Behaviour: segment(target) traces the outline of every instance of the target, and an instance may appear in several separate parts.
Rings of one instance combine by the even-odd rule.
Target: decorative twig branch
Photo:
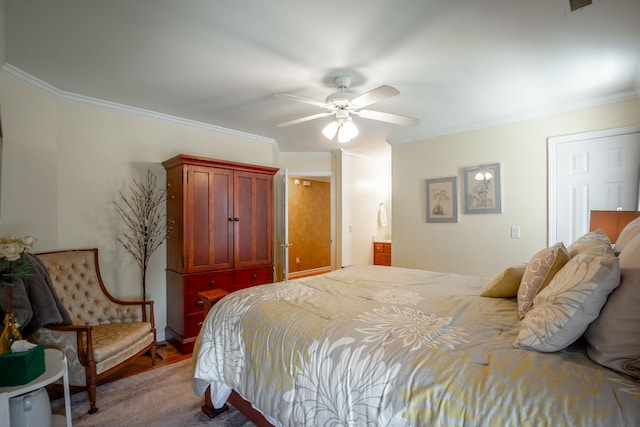
[[[116,210],[128,229],[118,240],[123,246],[136,260],[141,270],[142,288],[142,297],[146,300],[146,278],[148,263],[151,256],[167,237],[166,223],[164,217],[163,204],[166,199],[166,192],[158,186],[156,176],[148,169],[146,183],[139,184],[135,179],[129,189],[130,193],[129,198],[120,190],[118,200],[114,202]]]

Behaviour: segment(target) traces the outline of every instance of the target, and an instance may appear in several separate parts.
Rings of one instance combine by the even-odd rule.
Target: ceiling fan
[[[308,104],[323,108],[328,111],[315,114],[278,124],[278,127],[285,127],[320,118],[335,115],[335,120],[328,124],[322,131],[325,137],[331,140],[337,135],[339,142],[347,142],[357,136],[358,131],[353,122],[351,114],[364,118],[381,121],[404,126],[414,126],[419,123],[419,119],[395,114],[364,109],[363,108],[388,98],[398,95],[399,91],[391,86],[383,85],[355,97],[352,93],[345,91],[351,86],[351,78],[347,76],[339,76],[334,79],[335,86],[341,91],[329,95],[324,102],[317,101],[288,94],[277,94],[278,97]]]

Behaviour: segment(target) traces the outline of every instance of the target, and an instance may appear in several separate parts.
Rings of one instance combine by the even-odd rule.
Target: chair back
[[[102,281],[98,265],[98,248],[88,249],[60,251],[34,254],[40,259],[47,269],[57,296],[70,314],[73,325],[94,325],[110,323],[142,321],[142,312],[140,307],[119,305],[106,289]]]

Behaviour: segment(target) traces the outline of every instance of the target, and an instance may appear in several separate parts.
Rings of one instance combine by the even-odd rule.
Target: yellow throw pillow
[[[501,298],[516,297],[517,295],[521,280],[527,266],[527,263],[523,263],[518,265],[508,267],[495,276],[491,281],[486,284],[480,296],[486,297]]]
[[[530,309],[537,294],[548,285],[555,275],[570,259],[569,253],[563,243],[560,242],[552,246],[544,249],[535,254],[529,262],[526,269],[519,287],[517,297],[519,316],[521,320]]]

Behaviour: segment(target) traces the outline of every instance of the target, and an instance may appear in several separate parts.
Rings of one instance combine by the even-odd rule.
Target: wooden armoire
[[[199,292],[219,288],[229,292],[273,281],[273,177],[278,169],[181,154],[163,162],[167,179],[167,193],[166,210],[168,234],[167,243],[167,316],[166,339],[182,353],[191,352],[204,318],[204,305],[198,296]]]

